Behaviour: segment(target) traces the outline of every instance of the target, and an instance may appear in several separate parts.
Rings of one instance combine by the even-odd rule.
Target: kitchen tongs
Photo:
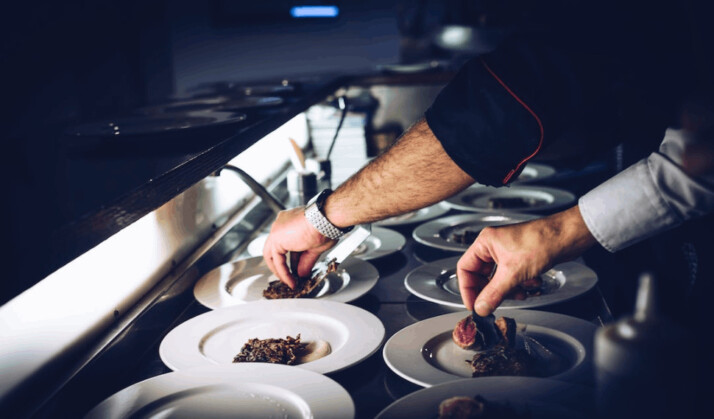
[[[314,296],[321,287],[319,286],[331,275],[339,275],[334,270],[330,271],[330,265],[335,266],[341,263],[371,235],[371,224],[356,225],[353,230],[342,238],[335,246],[316,263],[311,272],[311,281],[309,281],[307,286],[306,295],[310,296]]]
[[[485,317],[479,316],[472,308],[472,318],[476,326],[477,333],[482,343],[483,343],[482,348],[485,350],[493,347],[501,341],[500,332],[496,329],[494,313],[492,313]],[[497,269],[497,264],[494,264],[494,267],[488,277],[488,281],[492,279]]]
[[[498,344],[501,340],[500,335],[495,324],[495,317],[492,313],[484,317],[480,316],[472,309],[472,318],[476,325],[476,332],[478,336],[477,343],[480,339],[482,343],[482,349],[485,350],[489,349]]]

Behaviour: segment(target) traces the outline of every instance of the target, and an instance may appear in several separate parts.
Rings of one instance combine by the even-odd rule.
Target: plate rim
[[[440,238],[436,240],[435,233],[446,227],[452,227],[460,221],[465,220],[474,219],[497,216],[512,218],[522,218],[515,223],[531,221],[541,218],[540,215],[528,213],[483,213],[469,212],[471,213],[458,214],[435,219],[422,223],[413,230],[412,237],[419,243],[429,247],[450,251],[463,252],[470,247],[470,244],[452,243]],[[484,225],[479,232],[484,228],[490,226],[499,226],[504,224],[495,223]]]
[[[133,392],[139,398],[145,396],[147,387],[157,386],[164,389],[165,383],[175,384],[173,389],[160,397],[166,397],[183,389],[183,391],[200,386],[237,383],[248,375],[248,381],[264,384],[268,384],[283,388],[301,397],[302,401],[306,403],[315,417],[337,412],[328,410],[344,410],[343,414],[352,419],[356,413],[354,401],[345,388],[330,377],[309,370],[293,368],[282,364],[236,364],[229,367],[213,365],[170,372],[154,376],[132,384],[103,399],[86,414],[85,418],[114,418],[125,417],[149,404],[156,399],[148,398],[144,404],[129,404],[121,399],[130,398]],[[323,401],[325,393],[330,394],[330,400],[338,399],[334,405],[340,409],[328,409],[324,402],[314,406],[314,402]],[[314,390],[301,391],[307,380],[310,380],[310,385],[320,386],[320,394],[314,394]],[[129,407],[129,411],[118,412],[111,409],[117,405]],[[285,380],[284,375],[295,376],[295,380]],[[309,397],[313,400],[305,400],[305,396]],[[194,380],[196,385],[189,385]]]
[[[264,301],[264,299],[245,301],[231,298],[227,299],[233,303],[223,306],[222,302],[226,301],[223,283],[233,278],[221,275],[224,270],[231,271],[234,265],[242,263],[248,265],[242,270],[262,267],[268,271],[262,256],[253,256],[255,257],[242,258],[220,265],[207,272],[194,284],[193,291],[194,298],[202,305],[211,309],[217,309],[246,304],[257,301]],[[352,287],[361,286],[348,291],[342,291],[316,298],[314,300],[327,300],[347,303],[355,300],[369,293],[376,285],[379,279],[379,271],[368,261],[353,257],[348,257],[341,265],[350,275],[351,279],[346,288],[353,284]],[[218,299],[221,303],[216,303]]]
[[[174,371],[201,366],[214,361],[205,359],[196,349],[206,334],[227,322],[263,311],[278,312],[297,312],[325,316],[327,312],[333,321],[341,321],[346,330],[350,331],[347,341],[337,350],[322,358],[295,367],[309,370],[324,374],[340,371],[356,364],[377,352],[384,341],[386,330],[380,319],[375,315],[357,306],[331,301],[305,299],[263,300],[209,311],[187,320],[175,327],[165,335],[159,346],[159,357],[166,366]],[[191,345],[191,353],[187,354],[181,352],[186,345]],[[174,359],[178,357],[188,357],[188,361],[182,358]],[[338,362],[328,362],[324,360],[334,360]],[[366,346],[370,350],[361,350]]]
[[[384,345],[382,352],[384,361],[393,372],[404,379],[415,384],[425,387],[429,387],[439,384],[465,378],[438,369],[425,362],[421,353],[424,343],[435,336],[419,337],[415,330],[432,326],[432,323],[450,325],[450,329],[445,329],[441,332],[452,330],[459,320],[471,314],[467,311],[444,314],[419,321],[400,330],[390,337]],[[582,319],[557,313],[535,310],[505,310],[497,309],[494,313],[496,317],[503,316],[514,318],[517,322],[541,326],[569,335],[583,346],[584,350],[583,359],[570,369],[549,377],[542,377],[557,380],[571,382],[590,381],[588,372],[592,363],[594,334],[597,327],[593,324]],[[418,343],[418,347],[408,351],[399,351],[406,354],[408,361],[399,361],[397,366],[391,353],[396,345],[402,344],[401,340]],[[434,375],[430,377],[424,377],[420,374],[415,377],[401,370],[400,365],[418,365],[421,361]],[[568,330],[563,330],[563,325]]]
[[[470,212],[494,214],[504,214],[519,213],[540,214],[561,209],[577,201],[576,195],[568,190],[547,186],[543,186],[523,184],[517,184],[501,187],[497,187],[478,184],[474,184],[443,201],[453,209]],[[490,191],[507,190],[516,190],[532,191],[548,193],[554,197],[554,202],[537,207],[521,209],[492,209],[475,207],[461,203],[460,201],[463,196],[479,189],[486,189]],[[562,202],[558,202],[559,198]]]
[[[530,179],[524,180],[519,180],[517,179],[512,182],[512,184],[517,185],[525,185],[537,182],[542,180],[547,179],[553,176],[557,173],[557,169],[554,166],[542,163],[536,162],[530,162],[525,165],[524,171],[527,168],[535,168],[537,173],[536,177]]]
[[[201,110],[203,111],[191,111],[172,114],[168,116],[203,117],[209,117],[214,118],[214,121],[195,125],[166,129],[165,128],[136,131],[132,130],[118,133],[100,132],[96,127],[100,125],[105,125],[109,123],[113,120],[144,119],[148,122],[152,119],[156,119],[160,116],[165,119],[167,114],[118,116],[114,118],[107,118],[88,121],[77,124],[65,130],[66,134],[77,139],[86,138],[106,138],[149,137],[161,134],[173,134],[190,130],[199,130],[222,125],[235,124],[246,120],[248,115],[243,112],[235,111]]]
[[[391,227],[407,225],[420,223],[440,216],[448,212],[452,209],[442,201],[441,202],[415,210],[416,211],[426,210],[425,215],[415,217],[400,221],[394,220],[390,217],[373,223],[375,226],[386,227]]]
[[[355,255],[353,257],[367,261],[389,256],[402,250],[406,244],[406,238],[401,233],[385,227],[373,226],[372,229],[372,235],[383,243],[388,243],[393,245],[387,248],[378,247],[375,251],[366,253],[363,255]]]
[[[489,376],[491,377],[464,378],[443,383],[417,390],[394,401],[378,413],[375,419],[384,419],[402,417],[406,413],[410,413],[410,410],[404,411],[404,407],[410,406],[414,409],[424,408],[428,405],[434,407],[434,411],[438,413],[438,403],[434,406],[434,399],[442,400],[446,398],[442,393],[452,394],[448,397],[457,396],[461,393],[484,393],[493,395],[483,396],[488,400],[495,400],[502,403],[511,399],[507,397],[494,397],[494,395],[503,394],[498,386],[509,388],[519,386],[518,393],[519,398],[526,402],[533,401],[538,401],[543,394],[550,394],[557,393],[562,400],[562,390],[574,392],[573,401],[557,405],[562,407],[576,409],[580,401],[592,398],[591,394],[587,391],[587,387],[582,387],[566,382],[549,378],[520,376]]]
[[[568,294],[562,294],[558,299],[550,296],[558,296],[558,293],[552,293],[539,296],[532,296],[522,300],[505,299],[498,308],[506,310],[538,308],[569,301],[582,296],[594,288],[599,281],[597,273],[586,265],[575,261],[569,261],[557,264],[544,274],[552,271],[561,272],[566,278],[565,283],[560,289],[565,288]],[[465,307],[459,297],[439,289],[441,295],[449,299],[445,299],[426,294],[416,287],[414,282],[422,279],[413,277],[423,274],[427,276],[426,281],[435,281],[436,277],[431,278],[428,274],[433,270],[440,273],[446,269],[454,269],[461,256],[454,256],[425,264],[414,269],[405,276],[404,284],[409,292],[419,298],[442,305],[460,308]],[[584,280],[580,285],[567,280],[568,273],[574,271],[571,275],[580,274],[586,275]]]

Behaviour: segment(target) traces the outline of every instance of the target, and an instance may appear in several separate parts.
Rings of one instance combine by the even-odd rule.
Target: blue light
[[[339,16],[339,8],[336,6],[296,6],[291,8],[290,13],[292,17],[297,18],[333,18]]]

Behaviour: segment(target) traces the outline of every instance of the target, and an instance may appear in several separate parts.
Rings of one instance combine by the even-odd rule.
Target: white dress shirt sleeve
[[[714,174],[693,178],[689,176],[682,170],[681,161],[687,138],[681,130],[668,129],[658,152],[652,153],[648,158],[641,160],[584,195],[579,200],[580,211],[589,230],[600,244],[611,252],[615,252],[680,224],[689,219],[714,211]]]

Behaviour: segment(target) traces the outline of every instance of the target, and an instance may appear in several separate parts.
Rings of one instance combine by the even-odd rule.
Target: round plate
[[[346,390],[333,380],[317,373],[287,366],[264,364],[239,364],[228,366],[212,366],[162,374],[132,385],[114,394],[92,409],[86,417],[106,419],[119,418],[156,418],[161,417],[184,418],[246,418],[267,417],[312,418],[355,417],[354,403]]]
[[[436,60],[432,60],[428,61],[410,64],[385,64],[377,65],[378,70],[389,73],[406,74],[423,73],[443,68],[443,63]]]
[[[396,374],[413,383],[427,387],[471,376],[470,366],[465,362],[473,357],[475,351],[461,349],[452,340],[452,332],[458,321],[472,314],[464,311],[442,315],[424,320],[404,328],[391,337],[384,346],[383,355],[386,363]],[[520,328],[525,326],[525,333],[537,340],[561,358],[561,364],[549,378],[564,380],[587,380],[592,357],[592,343],[596,327],[592,323],[569,316],[546,312],[523,310],[499,310],[494,313],[496,317],[505,316],[515,319]]]
[[[152,115],[121,117],[113,118],[79,125],[67,131],[68,135],[98,137],[110,137],[157,134],[227,124],[237,123],[246,119],[246,114],[231,112],[221,112],[210,110],[195,111],[178,114],[166,115]]]
[[[163,362],[173,370],[177,370],[214,364],[231,365],[234,357],[249,339],[283,338],[300,334],[302,342],[327,341],[332,351],[325,357],[295,366],[320,373],[328,373],[341,370],[364,360],[377,351],[384,338],[385,330],[380,320],[372,314],[358,307],[337,302],[302,299],[292,300],[257,301],[252,303],[210,311],[186,321],[167,334],[160,345],[159,354]]]
[[[455,239],[455,235],[463,235],[465,231],[474,233],[478,233],[486,227],[513,224],[533,220],[540,217],[535,215],[512,213],[514,214],[464,214],[445,217],[430,221],[420,225],[412,233],[413,237],[417,242],[427,246],[443,250],[463,252],[472,244],[472,240],[466,243],[461,243]]]
[[[478,394],[487,401],[510,406],[520,412],[525,411],[531,413],[527,417],[534,419],[574,419],[588,417],[581,413],[591,407],[593,397],[590,391],[585,387],[550,379],[531,377],[483,377],[476,379],[461,379],[437,385],[414,392],[394,402],[378,414],[377,419],[394,419],[424,417],[437,417],[439,405],[443,400],[457,396],[473,397]]]
[[[279,97],[248,96],[233,98],[226,96],[214,96],[212,97],[196,98],[183,100],[179,100],[141,108],[135,112],[140,115],[149,115],[154,116],[182,114],[187,112],[202,111],[227,112],[242,111],[247,109],[267,107],[280,105],[285,101]]]
[[[386,228],[382,228],[373,226],[371,234],[350,256],[365,260],[370,260],[390,255],[401,250],[404,246],[406,242],[404,236],[397,232]],[[259,236],[250,242],[247,248],[247,252],[252,256],[261,256],[264,245],[268,235],[264,234]]]
[[[524,168],[520,175],[513,181],[513,184],[524,184],[537,182],[552,176],[556,173],[556,169],[553,167],[548,165],[537,163],[528,163]]]
[[[575,262],[565,262],[555,266],[550,270],[540,275],[543,282],[543,290],[541,295],[529,296],[523,300],[505,299],[499,307],[502,309],[542,307],[567,301],[582,295],[592,289],[598,282],[597,274],[585,265]],[[463,308],[456,275],[456,265],[460,256],[438,260],[419,267],[408,273],[405,279],[405,287],[414,295],[425,300],[448,306]]]
[[[207,272],[196,284],[194,288],[194,296],[203,305],[213,309],[246,303],[265,299],[262,293],[268,286],[270,282],[279,280],[270,271],[262,256],[258,256],[227,263]],[[368,262],[349,256],[343,263],[339,265],[337,278],[329,276],[315,298],[340,302],[350,302],[362,296],[368,292],[376,285],[379,275],[375,267]]]
[[[385,219],[374,223],[375,225],[384,226],[392,226],[405,225],[419,223],[441,216],[450,210],[448,206],[442,203],[437,203],[437,204],[414,211],[401,215]]]
[[[262,96],[285,95],[294,94],[298,87],[287,80],[281,82],[272,84],[254,84],[254,85],[238,82],[232,82],[228,81],[204,83],[188,91],[196,95],[207,94],[220,94],[234,96],[249,96],[253,95]]]
[[[455,209],[485,213],[549,213],[574,204],[576,200],[575,195],[565,190],[556,188],[536,186],[525,186],[493,187],[481,185],[473,185],[468,188],[446,200],[446,204]],[[497,208],[492,205],[503,205]]]
[[[281,105],[284,103],[284,99],[280,97],[256,96],[244,96],[246,97],[234,98],[224,104],[220,105],[219,109],[226,111],[242,111],[250,109],[270,107]]]

